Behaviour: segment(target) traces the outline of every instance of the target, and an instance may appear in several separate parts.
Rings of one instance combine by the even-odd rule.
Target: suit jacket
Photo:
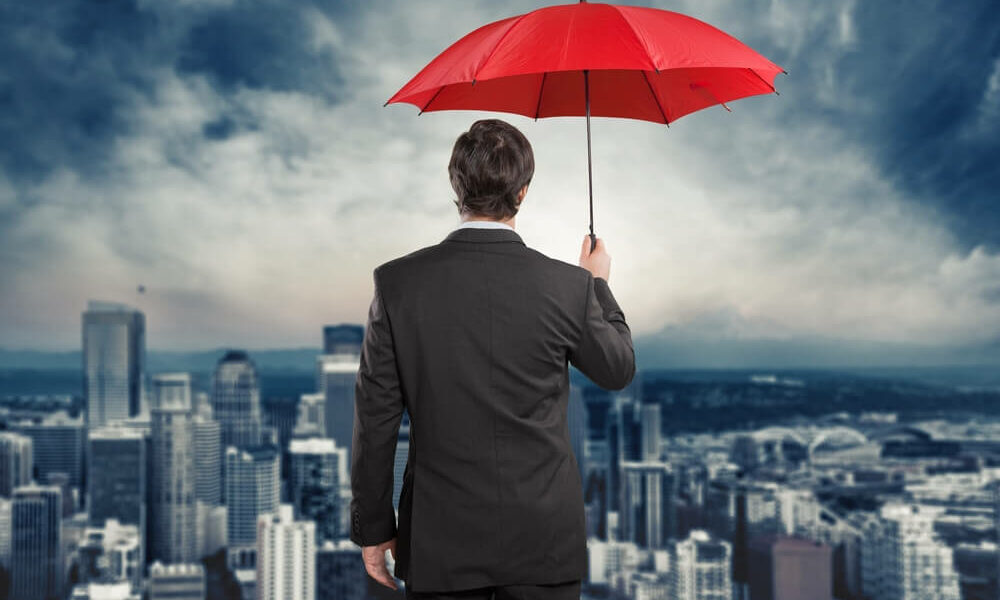
[[[623,389],[634,377],[635,363],[629,327],[605,280],[581,268],[532,251],[513,230],[461,228],[450,233],[444,241],[383,264],[374,270],[374,287],[356,383],[351,466],[351,540],[364,547],[398,537],[394,574],[415,591],[450,591],[496,585],[554,583],[586,578],[588,565],[582,484],[567,425],[570,362],[603,389]],[[400,499],[398,528],[392,503],[394,454],[403,408],[410,414],[410,443]]]

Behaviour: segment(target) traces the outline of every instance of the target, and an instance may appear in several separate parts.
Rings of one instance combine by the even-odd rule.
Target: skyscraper
[[[641,423],[640,429],[642,450],[641,453],[641,460],[648,461],[656,461],[660,460],[662,435],[661,432],[661,420],[660,416],[661,410],[659,403],[644,403],[640,405]]]
[[[656,462],[630,462],[622,462],[623,484],[623,503],[620,513],[621,533],[623,541],[633,542],[642,548],[651,549],[666,548],[668,540],[674,536],[674,504],[676,481],[675,475],[668,464]]]
[[[863,595],[881,600],[920,600],[932,598],[936,600],[958,600],[960,596],[958,577],[953,565],[953,550],[937,537],[934,526],[935,520],[944,513],[944,507],[890,502],[882,506],[878,515],[870,519],[865,526],[861,550]]]
[[[567,413],[567,418],[572,448],[577,461],[581,481],[586,483],[586,474],[587,454],[586,450],[587,438],[587,412],[584,404],[582,391],[576,386],[571,386],[568,400]]]
[[[221,438],[223,447],[234,446],[238,447],[255,446],[261,444],[262,426],[260,391],[260,386],[256,367],[245,351],[230,350],[218,361],[213,380],[212,403],[214,419],[219,422],[221,429]]]
[[[86,428],[82,418],[72,418],[64,412],[56,412],[48,415],[39,421],[31,420],[20,421],[11,425],[11,430],[32,438],[32,448],[35,477],[38,482],[46,481],[50,473],[66,473],[69,477],[69,484],[79,490],[83,481],[83,456],[86,443]]]
[[[32,486],[21,487],[15,490],[12,503],[11,534],[10,597],[20,600],[48,600],[62,597],[63,577],[61,494],[58,488],[50,486]]]
[[[152,428],[152,470],[150,474],[151,504],[150,543],[151,559],[169,563],[187,563],[197,560],[197,517],[195,499],[194,423],[191,408],[191,378],[187,372],[156,375],[153,380],[153,405],[150,412]]]
[[[262,515],[273,513],[278,509],[280,498],[280,458],[276,446],[266,445],[239,449],[234,446],[227,447],[225,462],[226,473],[225,477],[229,564],[235,568],[252,568],[255,562],[257,518]]]
[[[257,565],[257,600],[314,600],[316,588],[315,576],[316,546],[315,522],[308,520],[294,520],[292,506],[285,504],[275,513],[258,516]]]
[[[406,465],[409,459],[410,441],[410,424],[409,413],[404,408],[404,411],[399,430],[397,434],[397,441],[394,459],[393,505],[398,511],[400,497],[404,478]]]
[[[360,356],[364,333],[364,329],[363,325],[349,324],[323,326],[323,354],[331,355],[336,354],[351,354]]]
[[[335,354],[318,356],[318,367],[320,375],[320,389],[325,398],[324,414],[326,421],[326,434],[335,440],[338,446],[347,449],[348,466],[350,466],[351,455],[350,450],[353,439],[354,401],[354,392],[357,375],[360,365],[360,356],[352,354]]]
[[[222,484],[220,480],[220,474],[222,470],[222,457],[221,426],[212,416],[210,407],[204,405],[195,411],[192,423],[193,431],[195,479],[195,496],[197,501],[202,503],[209,507],[220,506],[222,497]]]
[[[325,406],[326,399],[324,394],[320,393],[301,394],[298,409],[298,413],[294,435],[301,437],[327,437],[326,431]]]
[[[84,394],[87,410],[87,420],[89,427],[99,427],[109,422],[138,414],[141,409],[146,358],[145,337],[145,318],[143,313],[124,304],[91,300],[82,316]]]
[[[33,460],[32,445],[32,438],[10,432],[0,432],[0,497],[10,498],[15,488],[31,484],[32,479]]]
[[[103,527],[108,520],[114,520],[123,525],[136,526],[141,541],[145,539],[147,510],[147,463],[148,438],[141,430],[116,426],[109,426],[92,431],[89,436],[88,469],[88,513],[90,526]]]
[[[289,450],[291,470],[289,478],[290,496],[296,517],[302,519],[310,519],[316,522],[317,544],[341,537],[340,524],[340,514],[341,506],[339,494],[340,481],[339,464],[345,449],[337,447],[333,439],[325,438],[313,438],[311,439],[292,439]]]
[[[670,597],[679,600],[732,600],[732,591],[730,577],[730,568],[731,548],[728,542],[712,539],[705,531],[695,530],[684,540],[673,543],[671,572],[673,593]]]
[[[380,586],[366,573],[360,547],[346,538],[335,542],[326,542],[319,547],[316,556],[316,579],[317,585],[316,600],[365,600],[376,595],[375,593],[369,594],[369,582],[374,586]]]

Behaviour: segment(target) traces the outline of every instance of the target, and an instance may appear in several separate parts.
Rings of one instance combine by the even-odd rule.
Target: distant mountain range
[[[975,346],[924,346],[886,342],[870,342],[811,337],[796,337],[784,339],[744,338],[734,335],[707,335],[684,328],[668,327],[660,332],[635,338],[638,367],[643,370],[777,370],[816,369],[911,378],[952,385],[1000,386],[1000,342]],[[147,350],[149,372],[181,371],[210,372],[229,348],[221,347],[216,349],[187,351]],[[52,351],[0,349],[0,369],[81,369],[81,351]],[[301,347],[286,349],[246,349],[258,367],[265,371],[313,372],[320,348]]]

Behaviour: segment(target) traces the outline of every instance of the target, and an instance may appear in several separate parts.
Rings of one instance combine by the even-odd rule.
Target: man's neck
[[[506,220],[500,220],[483,217],[464,215],[460,218],[462,223],[474,221],[486,221],[500,223],[504,224],[512,228],[515,228],[515,223],[516,215],[511,217]]]

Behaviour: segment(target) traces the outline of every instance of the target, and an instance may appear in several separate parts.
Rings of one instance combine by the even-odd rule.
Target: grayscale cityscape
[[[987,387],[922,383],[898,373],[843,373],[832,370],[759,372],[734,370],[643,371],[621,392],[607,392],[574,373],[567,411],[586,504],[589,576],[583,583],[583,598],[708,600],[835,599],[997,600],[997,521],[1000,514],[1000,390]],[[4,597],[20,600],[362,599],[403,597],[367,576],[359,547],[347,538],[354,392],[364,333],[362,324],[322,326],[322,347],[295,367],[260,368],[251,352],[229,349],[168,359],[192,367],[187,371],[150,369],[144,312],[122,302],[90,301],[81,315],[80,369],[9,368],[0,371],[0,560]],[[409,447],[409,419],[404,415],[396,445],[394,507],[398,504]]]

